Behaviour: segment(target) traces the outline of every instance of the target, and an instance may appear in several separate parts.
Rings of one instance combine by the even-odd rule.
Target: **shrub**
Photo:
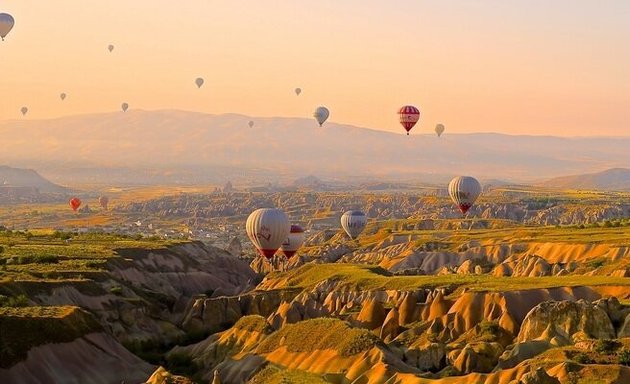
[[[619,364],[627,366],[630,366],[630,349],[627,349],[625,348],[620,351],[618,356]]]
[[[0,307],[24,307],[28,306],[28,299],[25,295],[11,296],[0,295]]]
[[[115,286],[110,289],[110,293],[115,294],[113,295],[121,296],[123,292],[122,287],[120,286]]]
[[[615,351],[620,348],[622,344],[618,341],[613,339],[601,339],[603,340],[598,340],[598,341],[595,346],[595,351],[601,354],[611,354]]]
[[[581,352],[582,353],[577,353],[573,358],[574,361],[580,364],[592,364],[594,363],[593,359],[591,359],[589,355],[585,353]]]

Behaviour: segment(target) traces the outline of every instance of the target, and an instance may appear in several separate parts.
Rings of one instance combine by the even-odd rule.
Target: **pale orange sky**
[[[28,119],[117,110],[124,100],[133,109],[179,109],[213,113],[240,113],[253,116],[310,116],[319,104],[331,109],[331,121],[397,132],[401,132],[396,113],[401,104],[415,104],[423,114],[415,133],[430,133],[437,122],[445,123],[448,133],[490,131],[515,134],[593,135],[630,135],[630,1],[517,1],[453,1],[279,0],[275,1],[203,0],[9,0],[1,3],[0,11],[14,15],[17,25],[0,46],[0,83],[4,96],[0,105],[0,119],[22,118],[18,110],[24,105],[29,107]],[[197,89],[193,81],[198,75],[205,78],[204,88]],[[293,95],[295,86],[304,89],[300,97]],[[61,92],[69,94],[65,102],[58,100]],[[112,54],[106,50],[109,43],[117,46]]]

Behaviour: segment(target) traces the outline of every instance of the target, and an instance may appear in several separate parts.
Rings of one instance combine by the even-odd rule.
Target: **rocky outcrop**
[[[603,309],[596,305],[581,300],[576,302],[562,301],[557,302],[549,301],[541,303],[531,310],[524,320],[517,338],[517,342],[523,342],[533,340],[543,340],[557,346],[569,345],[584,339],[609,339],[615,337],[615,331],[608,315]]]
[[[195,384],[191,380],[181,376],[174,375],[169,372],[163,367],[160,366],[148,379],[145,384]]]

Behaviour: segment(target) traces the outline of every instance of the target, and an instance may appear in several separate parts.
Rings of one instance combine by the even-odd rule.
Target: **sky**
[[[107,0],[11,0],[0,2],[0,12],[10,13],[16,20],[15,27],[0,46],[0,86],[4,94],[0,106],[0,119],[43,119],[82,113],[116,112],[124,101],[137,110],[177,109],[213,113],[237,113],[253,116],[310,117],[317,106],[326,105],[331,111],[330,121],[401,133],[396,111],[404,104],[416,105],[421,111],[421,120],[412,133],[430,133],[439,122],[451,133],[488,132],[535,135],[598,136],[630,135],[630,1],[535,0],[401,1],[343,0],[246,0]],[[204,77],[205,85],[199,90],[194,83],[195,77]],[[21,106],[30,108],[26,118],[20,115]],[[304,90],[298,98],[293,92],[297,86]],[[62,102],[58,96],[63,91],[69,96]],[[116,46],[112,54],[106,49],[110,43]]]

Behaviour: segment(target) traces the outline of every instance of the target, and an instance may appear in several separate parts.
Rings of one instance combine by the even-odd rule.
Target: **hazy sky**
[[[27,118],[45,118],[81,113],[116,111],[124,100],[133,108],[150,109],[170,108],[215,113],[235,112],[255,116],[310,116],[318,104],[326,105],[331,111],[330,121],[401,132],[396,113],[401,104],[416,104],[423,114],[416,132],[430,132],[438,121],[445,124],[449,132],[492,131],[519,134],[594,135],[630,135],[630,1],[526,0],[467,1],[271,0],[106,0],[12,0],[0,2],[0,11],[14,15],[17,25],[0,47],[0,86],[4,95],[0,104],[0,119],[22,118],[18,110],[25,104],[31,109]],[[200,91],[193,83],[197,75],[205,78],[206,84]],[[299,98],[292,92],[296,86],[304,90]],[[61,92],[69,94],[65,102],[58,100]],[[117,46],[112,54],[106,50],[109,43]]]

